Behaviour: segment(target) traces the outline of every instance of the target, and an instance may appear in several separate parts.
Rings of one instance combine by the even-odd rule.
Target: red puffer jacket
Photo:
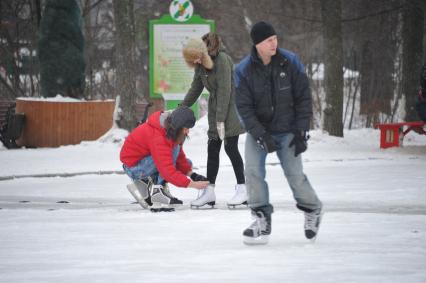
[[[162,112],[159,111],[154,113],[149,117],[147,122],[139,126],[130,133],[126,139],[120,152],[120,159],[122,163],[129,167],[133,167],[141,160],[147,156],[151,155],[158,170],[161,176],[167,181],[178,187],[188,187],[190,180],[186,175],[192,168],[185,155],[181,147],[176,163],[175,167],[173,163],[172,150],[177,145],[174,141],[167,139],[165,130],[160,124],[160,116]]]

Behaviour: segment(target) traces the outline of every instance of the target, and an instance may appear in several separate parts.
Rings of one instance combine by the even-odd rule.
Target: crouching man
[[[169,182],[178,187],[190,187],[198,189],[205,189],[209,183],[205,177],[192,171],[192,163],[186,157],[182,147],[185,140],[189,133],[189,129],[193,127],[195,123],[195,117],[193,111],[189,108],[185,106],[180,106],[172,112],[168,111],[164,112],[160,111],[154,113],[148,118],[147,122],[140,125],[131,132],[126,139],[120,151],[120,159],[123,164],[123,168],[126,174],[132,179],[133,183],[127,186],[128,190],[140,205],[144,208],[157,208],[163,206],[175,206],[182,205],[182,201],[173,196],[170,192],[167,183]]]

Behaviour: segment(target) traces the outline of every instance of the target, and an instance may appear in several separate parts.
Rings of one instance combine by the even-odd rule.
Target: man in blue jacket
[[[308,79],[304,71],[304,67],[296,55],[284,49],[278,48],[276,32],[270,24],[265,22],[258,22],[253,26],[250,34],[254,45],[251,54],[244,58],[235,69],[236,94],[236,104],[238,113],[247,132],[245,148],[245,164],[246,184],[248,192],[248,202],[255,220],[252,225],[243,232],[245,244],[266,244],[271,231],[271,216],[273,208],[269,201],[269,194],[268,185],[265,179],[265,160],[268,153],[276,152],[299,209],[305,212],[305,236],[309,239],[314,240],[318,232],[322,213],[322,205],[303,171],[301,155],[307,148],[308,132],[312,115],[312,99]]]

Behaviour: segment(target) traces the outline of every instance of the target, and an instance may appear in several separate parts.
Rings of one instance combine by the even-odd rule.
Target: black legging
[[[225,151],[231,161],[237,181],[237,184],[244,184],[245,182],[243,161],[238,149],[238,140],[239,136],[233,136],[225,138]],[[215,184],[215,183],[219,168],[219,155],[221,147],[222,141],[219,139],[208,139],[208,149],[207,172],[207,178],[211,184]]]

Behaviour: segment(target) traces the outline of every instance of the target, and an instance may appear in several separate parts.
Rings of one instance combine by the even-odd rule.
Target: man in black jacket
[[[276,152],[299,209],[305,212],[305,236],[309,239],[315,239],[319,228],[322,212],[322,205],[303,171],[301,155],[307,148],[307,133],[312,115],[312,101],[308,79],[304,71],[304,67],[296,55],[286,50],[278,48],[277,38],[274,28],[266,22],[258,22],[253,26],[250,34],[254,45],[251,54],[244,58],[235,69],[236,97],[236,104],[239,116],[247,132],[245,149],[246,177],[246,184],[248,192],[248,202],[256,221],[243,232],[245,244],[266,244],[271,230],[271,216],[273,208],[269,201],[269,194],[268,185],[265,180],[265,160],[268,153]]]

